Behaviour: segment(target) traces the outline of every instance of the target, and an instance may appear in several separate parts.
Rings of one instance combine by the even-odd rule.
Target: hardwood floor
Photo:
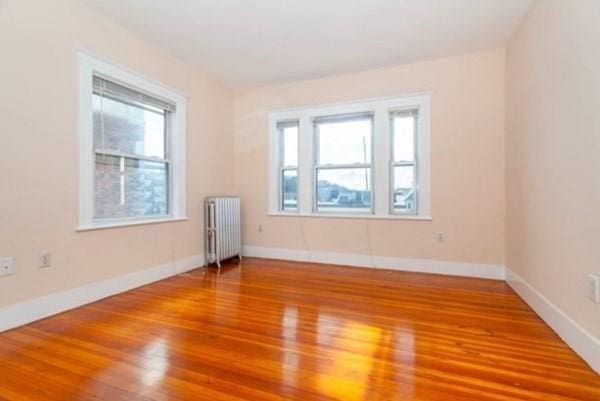
[[[441,401],[532,400],[600,400],[600,377],[578,358],[517,296],[504,282],[496,281],[245,258],[242,266],[227,263],[219,276],[214,269],[199,269],[0,334],[0,400],[130,400],[331,400],[348,401],[437,400]]]

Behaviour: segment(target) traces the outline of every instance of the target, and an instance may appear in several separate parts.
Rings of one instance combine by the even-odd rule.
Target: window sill
[[[132,226],[154,224],[183,221],[187,221],[187,217],[178,217],[176,218],[170,217],[166,218],[150,219],[144,219],[127,221],[113,222],[99,223],[87,225],[81,225],[76,228],[76,232],[81,232],[97,230]]]
[[[391,220],[407,220],[428,221],[432,221],[432,216],[404,215],[377,215],[365,214],[321,213],[305,213],[283,212],[269,212],[267,216],[286,217],[302,217],[325,218],[359,219]]]

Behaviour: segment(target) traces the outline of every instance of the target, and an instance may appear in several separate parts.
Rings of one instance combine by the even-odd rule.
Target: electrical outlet
[[[444,232],[437,232],[436,234],[436,238],[438,242],[443,242],[444,240]]]
[[[39,267],[42,268],[47,268],[51,266],[51,254],[49,253],[44,253],[40,256],[39,263]]]
[[[600,275],[591,274],[588,276],[589,280],[589,295],[592,300],[597,303],[600,303]]]
[[[10,275],[14,273],[13,266],[13,258],[11,257],[3,257],[5,258],[0,258],[0,276],[5,276]]]

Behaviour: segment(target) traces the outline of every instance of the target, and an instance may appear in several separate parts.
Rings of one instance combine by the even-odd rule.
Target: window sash
[[[102,152],[102,154],[109,154],[117,156],[121,155],[125,157],[129,157],[150,160],[169,160],[171,147],[170,140],[171,132],[171,120],[173,112],[166,109],[157,109],[142,103],[132,103],[127,98],[123,98],[108,96],[104,93],[100,92],[96,92],[95,86],[93,93],[101,98],[108,98],[121,103],[144,110],[163,115],[164,119],[163,140],[165,149],[164,150],[165,158],[162,158],[154,156],[149,157],[147,156],[124,152],[107,148],[98,147],[94,141],[92,142],[92,146],[95,152]],[[104,123],[102,123],[101,130],[103,131],[102,135],[104,136]],[[94,75],[94,84],[98,78]],[[104,82],[111,83],[110,81],[103,80]],[[105,119],[103,114],[100,119]],[[101,111],[102,115],[104,111]]]
[[[278,151],[279,174],[278,195],[279,211],[287,213],[295,213],[299,212],[299,195],[300,189],[298,184],[299,178],[299,158],[300,124],[298,119],[291,120],[279,121],[276,125],[277,129]],[[297,183],[296,182],[297,197],[298,199],[296,208],[292,209],[284,209],[284,175],[286,171],[296,171]],[[298,164],[294,165],[285,165],[285,128],[297,127],[298,131],[296,148],[298,153],[296,159]]]
[[[92,172],[94,178],[96,175],[96,160],[95,156],[99,155],[119,157],[126,159],[142,161],[148,161],[165,165],[167,173],[167,190],[166,209],[167,213],[163,214],[158,214],[138,216],[111,217],[101,218],[95,216],[96,210],[96,194],[94,189],[92,200],[92,222],[97,223],[103,223],[135,221],[142,219],[164,218],[173,217],[172,206],[172,165],[170,160],[147,157],[141,157],[137,155],[111,151],[105,152],[94,151],[94,158]]]
[[[417,108],[409,108],[411,109],[393,110],[389,112],[390,128],[390,213],[397,215],[419,215],[419,175],[418,166],[419,162],[418,157],[419,153],[418,144],[418,122],[419,114]],[[413,150],[414,160],[407,161],[403,160],[395,161],[395,142],[396,136],[394,130],[394,119],[400,117],[414,117],[413,144],[414,148]],[[395,167],[403,167],[401,166],[413,167],[414,174],[413,183],[413,188],[415,200],[415,205],[412,211],[403,211],[395,207],[395,197],[396,193],[395,182]]]

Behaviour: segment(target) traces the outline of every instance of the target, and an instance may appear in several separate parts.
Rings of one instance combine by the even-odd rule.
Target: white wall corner
[[[511,269],[506,268],[506,281],[525,302],[557,333],[564,342],[568,345],[585,361],[590,365],[593,370],[600,374],[600,340],[588,332],[569,317],[543,295]]]
[[[287,249],[244,245],[243,250],[244,256],[287,260],[342,265],[403,271],[450,275],[481,278],[503,280],[505,279],[504,266],[463,262],[446,261],[375,256],[373,255],[330,252],[310,251],[302,249]]]
[[[100,281],[90,283],[71,289],[0,308],[0,332],[27,324],[107,297],[145,285],[185,272],[204,265],[204,254],[199,254],[187,258],[159,265],[124,275]]]

